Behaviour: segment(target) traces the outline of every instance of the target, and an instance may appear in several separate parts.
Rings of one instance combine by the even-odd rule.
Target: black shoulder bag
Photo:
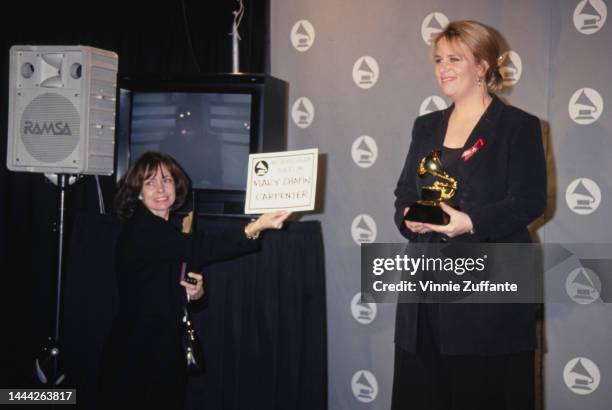
[[[183,306],[181,317],[182,346],[185,355],[187,371],[191,374],[197,374],[203,372],[204,368],[204,357],[202,347],[192,320],[189,310],[189,296],[187,293]],[[191,211],[182,221],[182,231],[188,234],[191,230],[193,214]],[[186,263],[182,261],[180,279],[186,278]]]
[[[186,366],[189,373],[194,374],[201,373],[204,369],[203,350],[195,328],[190,314],[188,305],[189,301],[189,297],[187,296],[184,303],[181,317],[182,333],[182,345],[186,360]],[[181,276],[184,276],[186,264],[182,263],[181,271]]]

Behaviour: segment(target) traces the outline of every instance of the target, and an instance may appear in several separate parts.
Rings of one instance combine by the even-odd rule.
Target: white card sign
[[[246,197],[245,204],[245,214],[259,214],[281,210],[287,210],[293,212],[314,210],[316,190],[318,155],[318,148],[310,149],[269,153],[249,154]]]

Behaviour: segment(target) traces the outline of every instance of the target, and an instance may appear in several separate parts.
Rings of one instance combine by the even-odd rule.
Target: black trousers
[[[426,319],[431,316],[419,310],[419,318],[417,352],[409,353],[396,345],[395,352],[392,410],[533,410],[535,406],[534,389],[534,351],[491,356],[461,355],[444,355],[439,353],[437,333],[431,326],[431,321]]]
[[[113,330],[109,341],[103,350],[99,370],[97,410],[134,409],[147,409],[182,410],[184,406],[187,375],[185,360],[180,342],[170,326],[168,331],[159,330],[143,337],[132,337],[121,321]],[[156,340],[153,334],[157,334]]]

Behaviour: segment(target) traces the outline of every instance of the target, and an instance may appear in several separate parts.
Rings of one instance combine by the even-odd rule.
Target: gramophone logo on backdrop
[[[592,34],[600,30],[605,23],[607,15],[607,7],[603,0],[582,0],[575,8],[573,16],[573,21],[576,28],[580,33],[588,35]]]
[[[378,392],[378,384],[374,374],[367,370],[359,370],[353,375],[351,383],[352,391],[356,399],[362,402],[367,403],[371,402],[376,399]]]
[[[447,108],[447,104],[443,98],[433,95],[428,97],[421,103],[419,111],[419,115],[424,115],[436,111],[442,110]]]
[[[377,62],[372,56],[363,56],[358,58],[353,67],[352,74],[355,84],[362,89],[368,89],[374,86],[378,79],[379,75],[379,67]]]
[[[573,270],[567,277],[565,286],[567,294],[575,302],[581,304],[588,304],[592,303],[600,298],[601,285],[601,281],[597,274],[588,268],[580,267]]]
[[[377,234],[377,227],[375,222],[373,218],[366,214],[361,214],[354,218],[351,227],[351,231],[353,239],[358,246],[362,243],[370,243],[375,241]]]
[[[362,135],[355,140],[352,145],[351,152],[352,158],[356,165],[362,168],[368,168],[372,166],[376,161],[378,153],[378,149],[377,145],[375,141],[372,137],[366,135]]]
[[[315,31],[313,25],[307,20],[301,20],[296,22],[291,31],[291,41],[294,47],[297,51],[304,52],[311,48],[314,42],[315,38]]]
[[[299,97],[294,103],[292,107],[292,118],[294,122],[297,126],[301,128],[305,128],[309,126],[312,122],[314,118],[315,112],[314,107],[311,101],[306,97]]]
[[[569,106],[568,105],[569,114],[573,121],[582,125],[587,125],[596,121],[600,117],[603,110],[604,103],[600,94],[595,90],[591,88],[581,88],[574,93],[570,99]]]
[[[580,395],[586,395],[594,392],[600,384],[600,374],[598,366],[594,362],[587,358],[583,357],[576,357],[568,362],[564,368],[563,374],[563,378],[568,388],[573,392]]]
[[[432,40],[434,39],[436,35],[442,31],[445,26],[449,24],[449,20],[442,12],[433,12],[426,16],[422,23],[421,30],[422,37],[424,41],[427,45],[431,45]]]
[[[570,183],[566,191],[566,202],[569,208],[574,212],[580,215],[587,215],[592,213],[599,207],[601,200],[601,193],[600,189],[596,183],[590,179],[586,178],[578,178]]]
[[[514,51],[510,50],[502,54],[502,64],[500,68],[500,72],[502,76],[503,80],[503,86],[505,87],[514,86],[519,80],[521,76],[522,72],[522,61],[518,53]]]
[[[362,294],[364,295],[363,299],[367,302],[362,302],[361,299],[362,293],[358,292],[351,300],[351,312],[353,316],[356,321],[362,324],[369,324],[375,320],[377,313],[377,306],[372,296],[366,293]]]

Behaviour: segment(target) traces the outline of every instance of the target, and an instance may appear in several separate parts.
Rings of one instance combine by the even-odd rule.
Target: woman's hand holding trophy
[[[405,209],[404,218],[406,227],[416,233],[426,233],[432,231],[444,234],[451,238],[466,233],[473,233],[473,225],[469,215],[446,204],[455,194],[458,188],[458,181],[444,171],[439,151],[435,150],[420,161],[418,169],[419,178],[430,175],[437,179],[432,184],[421,188],[421,198],[414,203],[410,207]]]

